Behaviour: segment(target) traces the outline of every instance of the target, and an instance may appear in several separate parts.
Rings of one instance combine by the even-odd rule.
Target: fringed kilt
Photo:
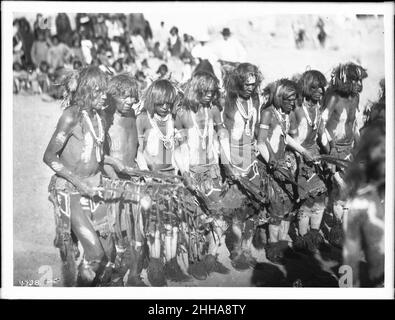
[[[302,157],[298,157],[298,175],[297,179],[298,187],[298,195],[301,200],[305,201],[305,205],[312,205],[316,202],[323,202],[327,194],[327,188],[324,181],[325,178],[322,174],[322,169],[320,172],[318,165],[310,164],[306,163]],[[320,154],[318,145],[313,145],[313,146],[305,148],[310,152],[312,156],[317,156]]]
[[[280,224],[282,220],[289,220],[295,213],[295,191],[292,184],[277,180],[266,164],[260,160],[258,163],[260,176],[262,181],[262,192],[266,195],[267,199],[266,209],[269,216],[269,224]],[[290,172],[285,160],[280,160],[279,164],[281,168]]]
[[[71,228],[71,216],[73,213],[70,209],[77,203],[90,220],[95,231],[98,232],[101,237],[106,238],[114,232],[114,216],[109,213],[107,203],[101,200],[97,201],[83,196],[78,192],[75,186],[63,178],[56,175],[53,175],[48,187],[49,195],[49,200],[53,203],[55,216],[56,230],[56,237],[53,244],[62,251],[66,242],[70,240],[72,235]],[[101,174],[94,175],[96,176],[85,179],[85,181],[97,187],[101,186]]]
[[[352,148],[353,150],[353,143],[351,142],[349,143],[335,143],[333,147],[331,148],[330,155],[335,157],[339,159],[353,161]],[[344,178],[344,172],[339,168],[338,172],[339,171],[342,178]]]

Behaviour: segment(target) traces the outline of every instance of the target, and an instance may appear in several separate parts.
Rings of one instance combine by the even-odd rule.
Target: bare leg
[[[304,206],[302,206],[299,211],[298,218],[298,228],[299,234],[300,236],[304,236],[309,230],[309,226],[310,218],[308,213],[309,211],[309,209]]]
[[[80,273],[81,285],[86,286],[92,285],[97,276],[102,272],[107,261],[107,259],[99,238],[96,233],[86,213],[82,208],[80,202],[81,196],[72,194],[70,203],[71,211],[71,226],[72,230],[81,244],[84,250],[85,259],[84,263],[80,267]]]
[[[344,210],[344,201],[339,200],[335,200],[333,206],[333,212],[338,221],[342,222],[341,221],[343,220]]]
[[[279,225],[269,224],[269,235],[270,243],[274,243],[278,242],[279,234],[280,230],[280,226]]]
[[[172,232],[171,225],[165,225],[166,232],[165,237],[165,259],[167,262],[171,260],[172,256]]]
[[[322,220],[325,207],[324,203],[316,203],[314,206],[314,211],[312,212],[311,219],[311,228],[316,230],[320,230],[320,228]]]
[[[281,221],[279,233],[278,240],[281,241],[287,241],[287,238],[290,225],[290,221],[283,221],[285,220]]]
[[[172,231],[173,231],[172,235],[171,246],[171,258],[176,258],[177,254],[178,235],[179,230],[178,227],[173,227]]]

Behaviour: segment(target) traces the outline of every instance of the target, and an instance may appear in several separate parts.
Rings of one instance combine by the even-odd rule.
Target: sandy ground
[[[21,94],[13,96],[13,118],[14,196],[13,201],[14,207],[13,224],[14,238],[14,285],[19,285],[20,281],[37,280],[41,277],[42,266],[51,266],[54,279],[61,279],[59,254],[52,244],[55,234],[53,208],[47,198],[47,188],[52,172],[42,161],[43,154],[61,113],[60,102],[43,102],[39,96],[27,96]],[[283,34],[276,35],[279,41],[274,43],[281,45],[268,47],[271,37],[265,33],[265,38],[259,38],[260,34],[257,26],[250,32],[250,36],[244,43],[248,49],[248,53],[250,61],[259,65],[265,77],[265,82],[303,72],[307,66],[321,70],[329,78],[330,69],[339,62],[352,59],[360,61],[368,70],[369,77],[364,83],[364,90],[361,96],[361,105],[362,109],[369,100],[376,100],[378,92],[378,82],[384,75],[384,66],[383,37],[378,23],[370,23],[361,31],[350,35],[348,48],[334,51],[334,45],[329,49],[315,49],[309,48],[299,51],[292,48],[292,44],[287,47],[289,39]],[[238,272],[234,270],[227,276],[212,275],[204,281],[193,281],[182,284],[189,286],[250,286],[253,270]],[[226,266],[230,267],[227,250],[223,244],[220,251],[220,259]],[[264,260],[264,256],[261,251],[260,256]]]

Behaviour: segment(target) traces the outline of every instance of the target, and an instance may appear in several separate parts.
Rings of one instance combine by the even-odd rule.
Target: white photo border
[[[394,2],[374,3],[332,3],[328,2],[318,3],[289,2],[277,3],[247,2],[205,2],[203,6],[201,2],[39,2],[10,1],[1,3],[2,27],[2,89],[1,128],[2,161],[1,200],[2,254],[2,287],[0,293],[1,298],[12,299],[178,299],[296,299],[367,299],[393,299],[394,289],[394,145],[394,40]],[[13,120],[13,110],[12,81],[8,81],[12,76],[12,24],[14,12],[38,12],[42,13],[65,12],[106,12],[110,13],[131,12],[135,12],[164,11],[170,9],[180,13],[191,10],[196,14],[215,8],[221,8],[222,14],[235,10],[264,10],[265,14],[324,14],[349,15],[353,13],[364,14],[377,14],[384,15],[385,51],[386,109],[387,128],[386,149],[386,160],[385,237],[385,288],[289,288],[199,287],[133,288],[55,288],[17,287],[13,286]]]

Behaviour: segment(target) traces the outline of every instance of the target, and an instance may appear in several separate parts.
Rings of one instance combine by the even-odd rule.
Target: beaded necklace
[[[96,147],[96,157],[98,162],[100,162],[102,158],[102,147],[104,140],[105,133],[104,132],[102,121],[98,113],[94,113],[97,121],[98,127],[98,137],[96,134],[91,120],[87,112],[88,111],[82,110],[82,115],[88,126],[88,128],[91,134],[95,141]]]
[[[152,127],[157,133],[159,138],[163,143],[163,144],[166,149],[170,149],[174,147],[174,140],[173,142],[174,134],[174,127],[173,122],[171,118],[171,114],[168,114],[166,117],[162,118],[156,114],[155,113],[153,118],[151,118],[148,114],[148,118]],[[157,122],[166,122],[166,135],[163,134],[159,128]]]
[[[241,102],[241,99],[238,97],[236,101],[236,105],[239,112],[246,122],[245,125],[245,133],[247,136],[251,136],[250,122],[252,118],[253,124],[253,129],[255,126],[256,116],[255,116],[252,99],[250,97],[247,101],[247,114]]]

